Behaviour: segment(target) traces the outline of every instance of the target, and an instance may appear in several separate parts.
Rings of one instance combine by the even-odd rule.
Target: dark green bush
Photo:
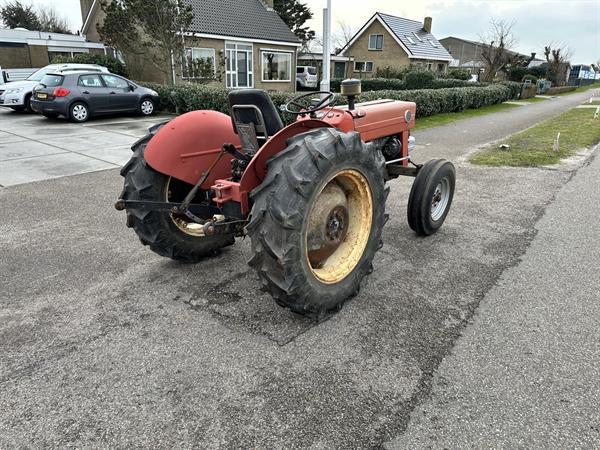
[[[386,90],[404,90],[409,89],[407,82],[399,79],[375,78],[362,80],[362,91],[364,92]],[[469,82],[464,80],[452,79],[432,79],[428,76],[427,80],[415,83],[423,86],[419,88],[435,89],[455,87],[471,87],[483,86],[487,85],[483,83]],[[331,90],[335,92],[339,92],[342,79],[335,79],[331,81]]]
[[[57,56],[52,59],[52,63],[58,63],[62,64],[67,63],[95,64],[107,67],[110,72],[121,76],[128,77],[127,67],[118,60],[110,56],[106,55],[87,53],[82,53],[72,56],[74,57]]]
[[[359,101],[368,101],[386,98],[396,100],[411,101],[417,103],[417,116],[421,117],[450,112],[455,112],[500,103],[518,96],[519,90],[515,95],[512,89],[512,85],[520,86],[517,82],[507,86],[498,84],[482,87],[465,87],[434,89],[410,90],[387,90],[363,92],[359,97]],[[171,86],[149,83],[142,84],[157,91],[161,98],[161,107],[167,111],[179,114],[199,109],[212,110],[228,113],[227,89],[189,83]],[[291,93],[274,92],[270,94],[276,107],[280,107],[297,94]],[[294,120],[294,116],[284,115],[283,119],[287,124]]]
[[[446,75],[442,78],[447,78],[452,79],[461,80],[465,81],[470,79],[470,73],[468,70],[460,69],[450,69]]]
[[[529,74],[526,74],[522,79],[523,83],[524,82],[527,80],[531,81],[532,84],[537,84],[538,78],[533,75]]]
[[[510,89],[511,94],[510,99],[514,99],[518,98],[521,90],[521,83],[519,83],[511,81],[502,81],[500,82],[496,84],[498,84],[506,87]]]
[[[404,78],[405,89],[425,89],[430,87],[433,83],[435,79],[435,76],[432,72],[424,70],[417,70],[407,73]]]
[[[523,78],[528,72],[527,68],[519,66],[513,66],[508,69],[508,80],[516,82],[520,82]]]

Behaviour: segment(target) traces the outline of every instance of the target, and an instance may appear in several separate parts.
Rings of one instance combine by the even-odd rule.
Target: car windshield
[[[48,73],[55,69],[57,67],[45,67],[43,68],[38,70],[28,77],[27,80],[32,81],[41,81],[44,76]]]
[[[312,67],[308,67],[308,73],[311,75],[316,75],[317,73],[317,72],[316,68]]]

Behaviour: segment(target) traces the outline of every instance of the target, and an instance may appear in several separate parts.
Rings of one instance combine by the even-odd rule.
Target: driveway
[[[17,113],[5,108],[0,108],[0,186],[8,186],[66,176],[120,167],[130,158],[130,145],[144,135],[148,127],[166,118],[155,116],[149,118],[135,117],[115,117],[93,120],[83,124],[73,124],[61,119],[47,119],[41,116]]]
[[[398,444],[411,421],[411,416],[431,395],[436,373],[470,323],[479,304],[506,270],[517,265],[537,234],[536,223],[574,173],[564,170],[474,168],[462,160],[467,151],[497,137],[497,128],[483,129],[481,120],[509,123],[511,116],[502,113],[419,133],[415,158],[422,162],[432,156],[450,155],[457,163],[457,193],[448,220],[438,234],[425,239],[415,237],[406,223],[406,205],[411,179],[392,180],[388,208],[391,217],[383,232],[384,244],[374,262],[374,272],[363,285],[360,294],[330,319],[318,324],[275,306],[271,298],[260,291],[258,279],[245,262],[251,257],[248,240],[241,240],[218,256],[191,266],[154,256],[125,226],[125,216],[111,208],[123,184],[117,170],[107,170],[0,189],[0,280],[0,447],[34,446],[73,447],[259,447],[372,448],[391,442]],[[551,105],[560,110],[585,98],[578,93]],[[529,124],[518,121],[501,129],[507,134]],[[478,128],[476,132],[457,135],[454,127]],[[532,110],[538,119],[550,114],[537,106]]]

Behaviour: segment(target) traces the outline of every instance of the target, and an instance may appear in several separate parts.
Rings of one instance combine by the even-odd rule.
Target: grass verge
[[[519,105],[501,103],[498,104],[487,106],[476,109],[469,109],[461,112],[447,113],[443,113],[432,116],[417,118],[414,130],[421,130],[433,127],[445,125],[460,120],[510,109],[523,107]]]
[[[572,109],[556,117],[542,122],[529,129],[525,130],[510,137],[501,143],[511,145],[509,152],[497,149],[500,143],[495,144],[494,147],[473,155],[470,159],[471,163],[479,165],[525,167],[534,167],[555,164],[562,159],[570,156],[580,149],[590,147],[600,142],[600,119],[594,119],[594,109]],[[558,132],[561,132],[559,149],[556,153],[552,148]]]

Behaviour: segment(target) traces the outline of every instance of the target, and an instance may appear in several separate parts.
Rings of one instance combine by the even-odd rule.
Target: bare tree
[[[544,47],[544,53],[547,63],[548,63],[547,78],[554,83],[560,85],[564,84],[566,81],[566,72],[568,69],[567,64],[569,61],[571,56],[571,52],[568,47],[560,44],[551,43]]]
[[[66,18],[58,13],[54,7],[50,6],[44,6],[40,5],[37,9],[37,16],[41,26],[40,30],[43,31],[56,33],[71,34],[70,26]]]
[[[510,51],[516,44],[516,40],[512,31],[514,23],[503,20],[492,19],[490,23],[490,27],[484,34],[480,35],[480,39],[483,43],[481,51],[481,55],[484,65],[485,71],[482,77],[484,81],[492,81],[498,72],[512,61],[514,53]]]
[[[335,52],[337,53],[347,46],[352,39],[356,33],[356,28],[350,25],[342,20],[337,21],[337,29],[333,33],[332,38],[332,42],[336,50]]]

